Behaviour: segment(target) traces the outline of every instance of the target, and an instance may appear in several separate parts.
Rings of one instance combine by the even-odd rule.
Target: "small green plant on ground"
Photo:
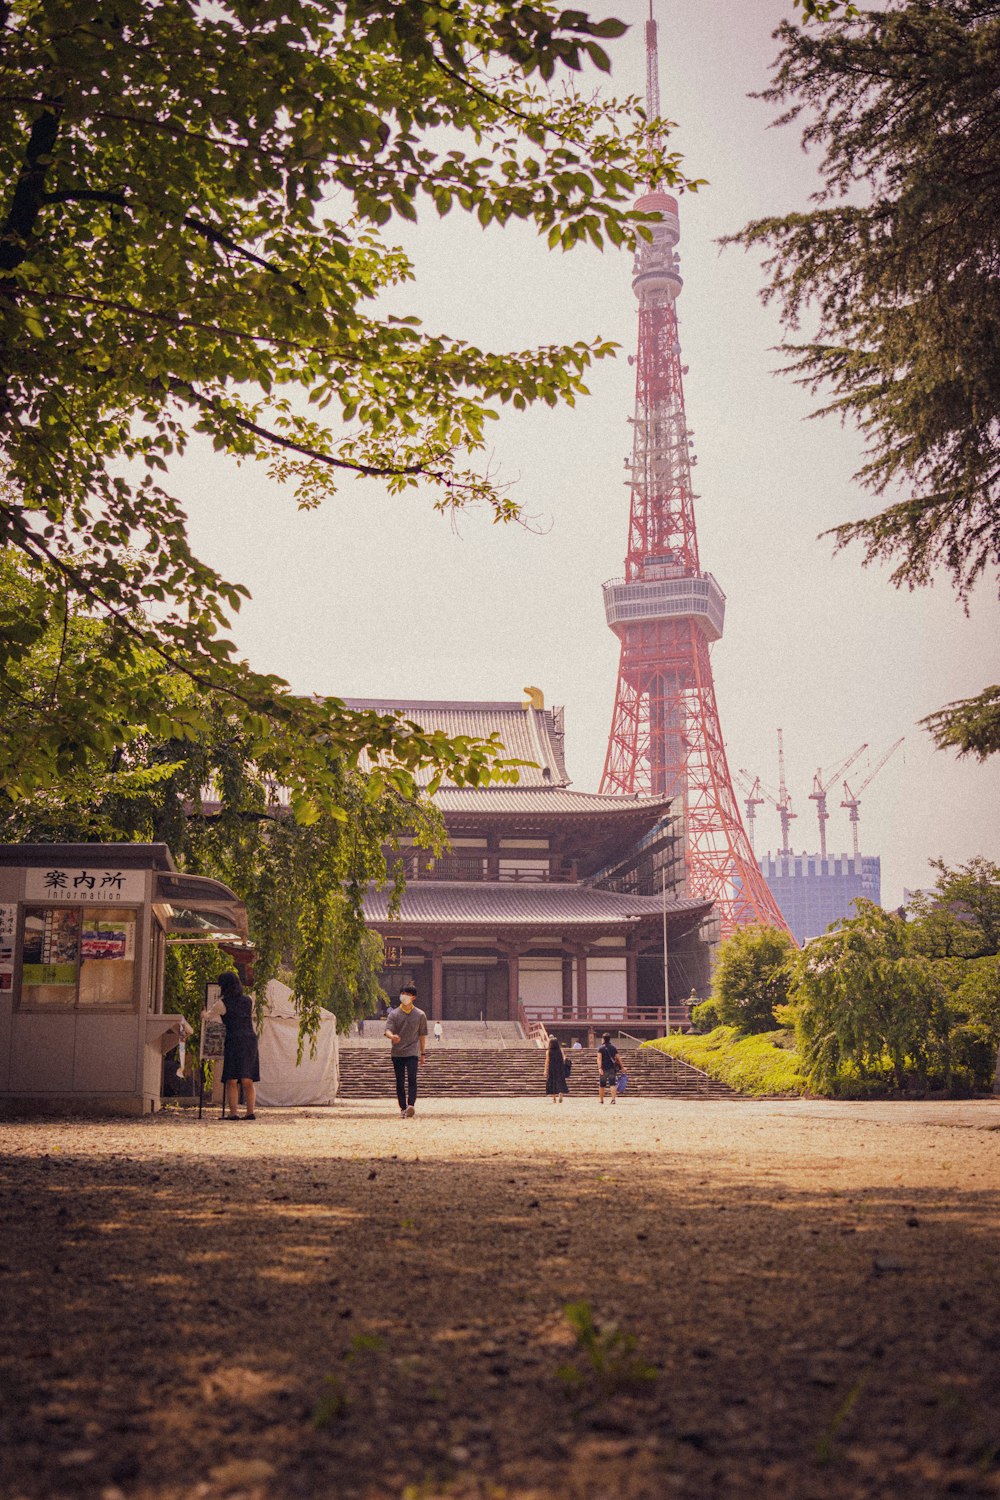
[[[379,1335],[362,1333],[354,1336],[343,1358],[343,1368],[341,1372],[327,1374],[324,1383],[324,1390],[317,1403],[312,1416],[312,1427],[321,1430],[345,1417],[351,1403],[349,1374],[351,1367],[361,1355],[378,1353],[384,1348],[384,1342]]]
[[[590,1305],[585,1301],[577,1301],[564,1306],[564,1314],[576,1337],[578,1354],[583,1357],[580,1362],[569,1361],[557,1368],[557,1377],[569,1388],[579,1387],[590,1377],[607,1393],[647,1386],[658,1378],[659,1370],[638,1354],[638,1341],[636,1336],[614,1327],[602,1330],[595,1323]]]
[[[801,1094],[806,1091],[807,1082],[801,1058],[796,1050],[794,1033],[786,1028],[745,1036],[735,1026],[719,1026],[706,1035],[677,1033],[643,1044],[648,1047],[675,1056],[743,1093],[761,1097],[778,1094]]]
[[[870,1378],[870,1370],[866,1369],[861,1373],[845,1396],[840,1401],[820,1434],[816,1444],[816,1456],[819,1463],[823,1465],[831,1463],[836,1455],[836,1441],[841,1429],[863,1393]]]

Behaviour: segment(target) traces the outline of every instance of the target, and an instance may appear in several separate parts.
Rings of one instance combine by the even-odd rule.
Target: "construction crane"
[[[809,795],[810,800],[814,800],[817,805],[817,815],[819,827],[820,855],[821,861],[825,861],[827,856],[826,823],[830,817],[827,808],[827,793],[835,781],[844,774],[865,750],[869,748],[866,741],[823,780],[821,768],[817,768],[813,781],[813,789]]]
[[[789,839],[790,822],[797,816],[792,810],[790,796],[786,785],[783,743],[783,730],[778,727],[779,783],[779,791],[776,805],[778,810],[782,835],[782,848],[780,853],[787,856],[791,854]]]
[[[849,810],[849,819],[852,825],[853,843],[853,853],[856,858],[859,853],[859,834],[858,829],[860,796],[892,755],[904,742],[905,736],[898,739],[880,758],[856,792],[853,792],[845,779],[843,784],[844,798],[840,805]]]
[[[777,796],[763,785],[759,776],[754,776],[745,768],[738,768],[737,779],[747,793],[744,804],[747,816],[747,832],[753,848],[756,809],[767,801],[778,811],[782,835],[782,848],[779,852],[786,855],[791,853],[789,842],[790,822],[798,815],[791,810],[791,799],[783,781],[783,754],[781,760],[782,788]]]
[[[756,809],[765,804],[766,798],[759,795],[761,791],[761,784],[759,776],[751,780],[749,773],[741,769],[737,774],[737,779],[741,781],[747,793],[744,802],[746,813],[746,824],[751,850],[755,852],[755,833]]]

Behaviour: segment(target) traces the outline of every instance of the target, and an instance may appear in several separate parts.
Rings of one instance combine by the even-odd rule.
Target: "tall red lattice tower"
[[[708,648],[723,632],[725,597],[713,576],[700,570],[691,481],[690,436],[685,417],[676,300],[682,288],[675,248],[679,240],[678,202],[654,184],[636,207],[661,217],[636,255],[633,288],[640,303],[633,450],[629,466],[631,498],[625,577],[604,584],[606,620],[622,644],[614,712],[601,790],[610,793],[646,793],[673,797],[683,809],[689,892],[714,900],[724,937],[740,926],[755,923],[787,926],[758,866],[739,814],[721,732]],[[656,21],[651,16],[646,25],[648,117],[660,117]]]

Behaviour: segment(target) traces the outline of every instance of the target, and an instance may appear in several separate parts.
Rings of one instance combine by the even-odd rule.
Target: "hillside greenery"
[[[649,1047],[679,1058],[742,1093],[757,1097],[806,1093],[807,1081],[801,1058],[796,1050],[794,1031],[788,1028],[742,1035],[737,1027],[721,1025],[707,1034],[678,1033],[644,1044]]]
[[[830,1098],[938,1093],[967,1094],[995,1088],[1000,1051],[1000,867],[981,857],[954,868],[935,859],[936,885],[913,897],[909,911],[888,912],[870,902],[857,901],[855,916],[838,922],[799,953],[789,945],[779,955],[768,932],[738,932],[721,945],[712,997],[691,1012],[695,1031],[649,1044],[680,1057],[742,1092],[756,1095],[805,1091]]]

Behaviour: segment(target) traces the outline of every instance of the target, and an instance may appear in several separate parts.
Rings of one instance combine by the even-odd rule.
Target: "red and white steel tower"
[[[713,576],[701,570],[697,545],[676,304],[682,285],[675,248],[679,239],[678,202],[654,184],[635,206],[660,218],[636,255],[632,287],[640,304],[633,448],[630,470],[631,505],[624,579],[610,580],[603,589],[607,622],[622,643],[617,690],[601,790],[608,793],[643,793],[673,797],[682,806],[689,892],[714,900],[724,937],[739,926],[757,923],[787,926],[759,869],[741,819],[724,748],[708,649],[723,633],[725,597]],[[660,118],[656,21],[651,16],[646,24],[647,108],[650,120]]]

